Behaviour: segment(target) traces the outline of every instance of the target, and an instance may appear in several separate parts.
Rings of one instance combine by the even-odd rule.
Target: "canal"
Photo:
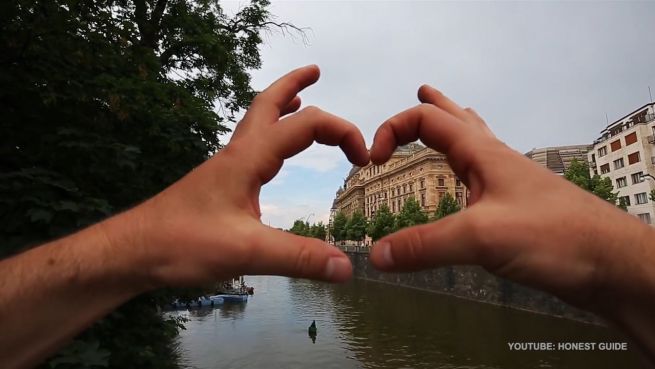
[[[422,291],[359,280],[343,285],[332,285],[305,280],[263,276],[247,278],[247,283],[256,289],[248,304],[226,305],[219,308],[178,312],[189,319],[179,339],[183,367],[204,369],[227,368],[502,368],[640,368],[639,358],[630,346],[628,351],[509,351],[508,342],[626,342],[625,338],[606,328],[503,308]],[[315,342],[308,336],[308,327],[314,319],[319,330]]]

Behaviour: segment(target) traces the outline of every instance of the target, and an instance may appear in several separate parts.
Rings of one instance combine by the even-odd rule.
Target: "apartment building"
[[[591,174],[597,174],[611,179],[615,189],[618,193],[619,199],[627,205],[628,212],[638,217],[647,224],[655,223],[655,203],[649,199],[649,193],[655,189],[655,103],[649,103],[639,108],[610,124],[602,130],[599,138],[594,141],[593,148],[588,154]]]

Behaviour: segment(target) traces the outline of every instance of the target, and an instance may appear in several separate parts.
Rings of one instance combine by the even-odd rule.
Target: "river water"
[[[305,280],[263,276],[246,278],[246,282],[255,287],[255,293],[246,304],[225,305],[218,308],[176,312],[189,318],[179,338],[183,365],[190,368],[208,369],[223,368],[512,368],[640,368],[640,360],[628,342],[628,351],[509,351],[508,342],[603,342],[626,342],[625,337],[605,328],[508,309],[417,290],[358,280],[342,285],[332,285]],[[315,342],[307,335],[312,319],[316,321],[318,332]]]

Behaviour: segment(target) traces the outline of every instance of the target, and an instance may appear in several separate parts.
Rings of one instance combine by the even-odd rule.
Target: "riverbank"
[[[460,298],[546,315],[574,320],[597,325],[605,325],[602,319],[595,315],[568,305],[552,295],[526,287],[496,276],[477,266],[464,266],[444,267],[425,271],[410,273],[382,273],[371,266],[368,259],[368,247],[342,247],[343,251],[349,256],[353,265],[355,278],[379,282],[454,296]]]

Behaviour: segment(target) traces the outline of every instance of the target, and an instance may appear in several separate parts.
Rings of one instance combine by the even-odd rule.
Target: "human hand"
[[[368,164],[369,156],[361,133],[353,124],[314,107],[307,107],[287,117],[282,116],[296,112],[302,104],[297,93],[318,80],[320,72],[315,65],[293,70],[255,97],[243,120],[239,122],[230,143],[216,155],[156,196],[133,210],[130,218],[135,231],[127,242],[123,239],[117,241],[136,245],[140,257],[154,286],[169,285],[191,285],[210,282],[246,274],[273,274],[333,281],[343,281],[351,277],[352,269],[349,259],[341,251],[319,240],[297,236],[262,224],[259,200],[260,188],[278,173],[284,160],[302,151],[315,141],[329,145],[339,145],[352,163],[362,166]]]
[[[463,109],[433,88],[424,85],[419,91],[420,104],[389,119],[377,131],[371,151],[371,161],[377,165],[387,161],[395,147],[420,138],[426,145],[446,154],[453,170],[465,182],[471,193],[469,208],[432,223],[401,230],[378,241],[371,253],[371,261],[376,267],[385,271],[409,271],[454,264],[477,264],[498,275],[548,291],[575,305],[598,311],[618,300],[637,297],[655,278],[646,261],[655,262],[654,249],[645,245],[654,236],[651,228],[612,205],[581,189],[533,162],[496,139],[482,119],[472,109]]]

